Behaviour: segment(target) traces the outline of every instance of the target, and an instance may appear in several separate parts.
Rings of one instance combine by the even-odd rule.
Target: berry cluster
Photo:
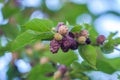
[[[78,39],[77,40],[79,44],[90,44],[91,42],[89,38],[89,34],[87,30],[81,30],[79,34],[78,35]]]
[[[60,47],[64,53],[65,52],[66,52],[70,49],[74,50],[78,48],[78,44],[76,40],[74,38],[74,34],[68,31],[68,27],[65,25],[63,24],[65,23],[58,23],[58,24],[55,35],[54,34],[54,38],[50,43],[50,49],[52,53],[57,53]]]
[[[68,77],[67,75],[66,75],[68,71],[66,66],[64,65],[60,65],[57,70],[54,74],[53,76],[55,80],[58,80],[60,78],[63,80],[64,80],[65,77],[69,78]],[[67,80],[69,80],[68,78]]]
[[[88,31],[84,29],[79,32],[80,33],[75,33],[69,32],[67,25],[66,25],[62,22],[60,22],[60,24],[59,22],[55,31],[54,38],[50,43],[50,51],[53,53],[57,53],[59,49],[60,48],[61,48],[63,52],[68,52],[69,48],[70,49],[74,50],[78,48],[79,45],[83,45],[87,44],[87,45],[91,43],[91,41],[89,37],[89,32]],[[102,45],[104,43],[105,39],[104,35],[99,35],[96,40],[97,44],[100,45],[98,44]]]

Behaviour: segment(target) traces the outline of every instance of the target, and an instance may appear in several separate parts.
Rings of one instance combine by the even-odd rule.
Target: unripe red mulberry
[[[58,40],[62,40],[63,36],[61,34],[57,33],[54,35],[55,40],[60,41]]]
[[[68,32],[68,27],[65,25],[63,25],[58,28],[58,33],[60,33],[62,35],[66,35]]]
[[[98,44],[103,44],[106,39],[104,35],[99,35],[96,40]]]
[[[67,70],[66,66],[64,65],[60,65],[58,68],[58,70],[62,72],[63,75]]]
[[[84,44],[85,44],[86,38],[85,36],[79,36],[77,41],[79,42],[77,43]]]
[[[57,53],[60,47],[60,45],[57,41],[53,39],[50,43],[50,51],[53,53]]]
[[[83,30],[80,32],[80,36],[86,36],[84,37],[88,38],[89,34],[87,30]]]

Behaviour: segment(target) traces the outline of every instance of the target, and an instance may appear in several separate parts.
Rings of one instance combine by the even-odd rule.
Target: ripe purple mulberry
[[[99,35],[96,40],[98,44],[103,44],[106,39],[104,35]]]
[[[71,32],[68,33],[68,34],[71,38],[75,38],[74,34]]]
[[[63,43],[64,47],[70,47],[71,46],[71,42],[72,38],[67,35],[67,37],[66,35],[63,39]]]
[[[66,66],[64,65],[60,65],[58,68],[58,70],[62,72],[63,75],[67,70]]]
[[[59,42],[53,39],[50,43],[50,51],[53,53],[57,53],[60,47],[60,44],[58,43]]]
[[[91,42],[90,38],[87,38],[86,40],[86,44],[90,44]]]
[[[61,48],[63,51],[64,52],[66,52],[70,49],[74,50],[78,48],[78,44],[73,38],[68,35],[64,37],[62,41]]]
[[[72,43],[71,44],[70,49],[74,50],[77,49],[79,44],[78,43],[78,42],[73,39]]]
[[[63,52],[67,52],[70,48],[71,44],[71,37],[70,37],[67,35],[66,37],[65,35],[62,41],[61,48]]]
[[[71,47],[66,47],[62,44],[61,43],[61,48],[63,52],[68,52],[70,48]]]

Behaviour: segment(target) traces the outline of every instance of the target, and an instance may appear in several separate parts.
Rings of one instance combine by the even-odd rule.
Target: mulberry
[[[60,47],[60,44],[58,43],[59,42],[53,39],[50,43],[50,51],[53,53],[57,53]]]
[[[59,22],[57,26],[58,27],[63,26],[61,25],[65,25],[64,22]]]
[[[87,38],[83,36],[79,36],[78,39],[78,43],[83,44],[85,44],[86,39]]]
[[[66,35],[63,39],[63,43],[64,47],[70,47],[71,45],[72,40],[71,42],[72,38],[67,35],[67,37]]]
[[[86,44],[90,44],[91,42],[90,38],[87,38],[85,42]]]
[[[71,47],[65,47],[62,43],[61,48],[63,52],[68,52],[70,48]]]
[[[84,37],[88,38],[89,34],[87,30],[83,30],[80,32],[80,36],[86,36]]]
[[[59,71],[62,72],[63,75],[67,70],[66,66],[64,65],[60,65],[58,68]]]
[[[63,25],[58,28],[58,33],[60,33],[62,35],[66,35],[68,32],[68,27],[65,25]]]
[[[63,52],[67,52],[70,48],[71,44],[71,37],[70,37],[67,35],[66,37],[65,35],[62,41],[61,48]]]
[[[103,44],[106,39],[104,35],[99,35],[96,40],[98,44]]]
[[[70,49],[74,50],[78,48],[78,42],[73,39],[72,43],[70,47]]]
[[[57,24],[56,31],[58,32],[59,27],[66,24],[63,23],[65,22],[60,22]]]
[[[68,34],[71,38],[75,38],[74,34],[72,32],[68,32],[70,33]]]
[[[61,34],[57,33],[54,35],[55,40],[57,40],[58,41],[63,39],[61,38],[63,38]]]

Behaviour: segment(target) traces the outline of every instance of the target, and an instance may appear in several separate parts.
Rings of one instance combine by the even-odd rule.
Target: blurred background
[[[37,56],[39,54],[44,53],[44,49],[46,52],[46,48],[44,48],[46,42],[37,42],[36,44],[32,44],[37,52],[34,52],[35,53],[34,57],[32,56],[31,58],[31,55],[33,55],[33,47],[31,49],[31,45],[26,46],[24,50],[25,51],[20,51],[13,53],[6,51],[5,51],[4,47],[11,41],[15,39],[16,37],[20,32],[20,26],[32,19],[34,18],[38,18],[42,19],[44,18],[53,20],[57,25],[57,22],[69,22],[70,25],[81,24],[87,23],[91,25],[96,29],[99,34],[103,34],[107,37],[110,33],[110,32],[114,32],[118,31],[118,34],[114,37],[120,37],[120,0],[0,0],[0,49],[1,47],[0,56],[0,80],[25,80],[27,79],[23,79],[28,75],[24,74],[27,73],[32,70],[32,65],[38,63],[39,59]],[[102,72],[97,71],[94,71],[87,73],[91,80],[119,80],[118,77],[119,71],[116,72],[110,75]],[[118,50],[114,50],[114,52],[110,54],[105,54],[106,57],[111,58],[120,57],[120,53]],[[83,60],[80,56],[78,61],[82,62]],[[45,57],[40,55],[40,59]],[[120,46],[117,46],[119,50]],[[23,78],[20,78],[21,75]],[[80,79],[76,79],[74,80],[78,80]],[[35,59],[37,60],[32,60]]]

